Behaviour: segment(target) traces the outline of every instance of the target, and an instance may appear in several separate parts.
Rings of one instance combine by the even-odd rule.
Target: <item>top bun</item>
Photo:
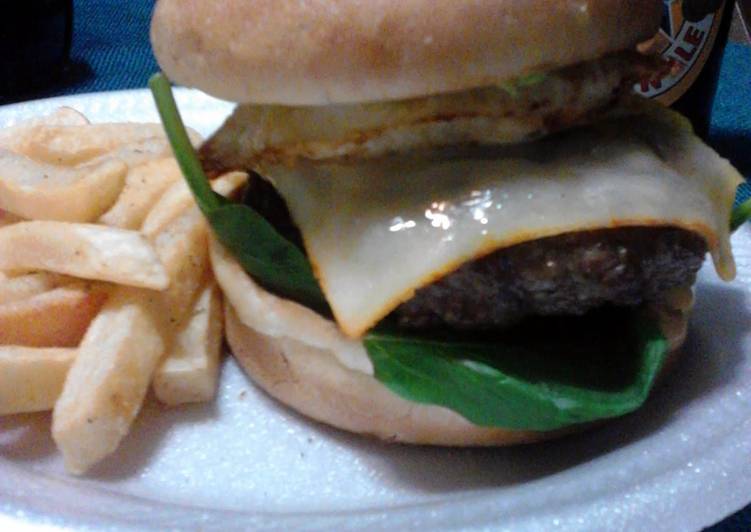
[[[223,0],[159,0],[152,23],[152,44],[159,64],[172,80],[228,100],[245,103],[299,105],[317,105],[402,99],[491,85],[522,75],[594,59],[610,52],[628,49],[657,33],[663,3],[658,0]]]

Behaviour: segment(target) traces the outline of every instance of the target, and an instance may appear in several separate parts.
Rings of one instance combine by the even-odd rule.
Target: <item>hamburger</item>
[[[709,251],[720,276],[730,281],[735,272],[729,241],[731,212],[740,174],[695,136],[686,118],[631,95],[633,83],[667,68],[658,59],[636,53],[637,45],[657,33],[661,12],[660,0],[487,1],[219,0],[212,2],[159,0],[151,27],[154,52],[164,72],[174,81],[238,103],[236,110],[195,155],[187,140],[163,79],[151,83],[168,133],[198,203],[213,228],[212,264],[226,298],[227,337],[231,350],[253,381],[275,398],[310,417],[336,427],[399,442],[446,445],[501,445],[542,440],[626,414],[640,407],[683,343],[696,275]],[[212,193],[206,177],[237,168],[250,174],[243,200],[231,202]]]

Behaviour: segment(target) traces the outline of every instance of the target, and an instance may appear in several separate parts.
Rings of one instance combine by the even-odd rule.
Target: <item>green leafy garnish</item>
[[[547,339],[535,342],[535,330],[517,331],[515,337],[490,340],[433,339],[417,336],[385,334],[376,331],[367,335],[364,342],[375,369],[376,378],[398,395],[414,402],[441,405],[457,412],[476,425],[531,430],[552,430],[575,424],[624,415],[638,408],[645,401],[662,366],[667,352],[667,342],[654,321],[634,312],[623,312],[618,315],[574,325],[580,329],[577,342],[572,342],[572,332],[567,325],[560,335],[551,334],[550,324],[541,324]]]
[[[731,231],[735,231],[742,225],[751,218],[751,199],[749,199],[733,208],[731,216]]]
[[[647,396],[667,353],[667,343],[655,322],[633,312],[607,318],[606,323],[615,329],[608,332],[608,326],[576,318],[577,327],[581,329],[578,343],[572,341],[568,324],[562,328],[564,335],[558,338],[544,325],[544,336],[538,331],[515,331],[516,335],[482,339],[433,334],[431,338],[389,330],[385,323],[362,339],[374,365],[376,378],[400,396],[412,401],[446,406],[478,425],[533,430],[548,430],[625,414],[639,407]],[[323,312],[328,308],[305,254],[249,206],[230,202],[213,191],[190,142],[172,96],[169,82],[160,74],[149,82],[176,158],[197,203],[221,241],[255,280],[270,291]]]
[[[517,78],[514,81],[517,87],[526,87],[535,85],[541,83],[547,79],[547,75],[544,73],[533,73],[528,75]]]
[[[547,75],[543,73],[533,73],[528,75],[519,77],[499,84],[499,87],[509,94],[512,98],[517,98],[521,89],[541,83],[547,79]]]
[[[169,82],[161,73],[151,77],[149,84],[166,132],[178,163],[199,207],[211,225],[218,239],[238,260],[245,270],[265,288],[284,297],[301,303],[320,312],[326,312],[328,306],[316,280],[309,262],[303,252],[277,232],[275,228],[254,210],[242,204],[233,203],[213,191],[196,153],[190,141],[176,105]]]

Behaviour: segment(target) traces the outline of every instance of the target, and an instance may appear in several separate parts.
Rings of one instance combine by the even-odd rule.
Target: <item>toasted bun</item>
[[[663,3],[656,0],[366,0],[227,0],[159,0],[152,23],[152,47],[161,66],[170,78],[184,85],[196,87],[218,97],[243,103],[274,103],[292,105],[316,105],[401,99],[492,85],[514,77],[593,59],[610,52],[631,48],[657,33]]]
[[[547,436],[543,433],[477,427],[455,413],[442,407],[412,403],[394,394],[370,375],[349,369],[339,363],[330,352],[294,340],[275,338],[258,333],[240,322],[231,306],[226,306],[226,336],[233,354],[253,381],[273,397],[305,415],[321,422],[353,432],[371,435],[388,441],[423,444],[460,446],[505,445],[537,441]]]
[[[339,333],[332,333],[332,322],[295,303],[270,294],[254,283],[231,256],[212,239],[211,259],[218,282],[225,294],[226,336],[233,354],[254,382],[276,399],[311,418],[348,431],[372,435],[385,440],[405,443],[456,446],[496,446],[535,442],[560,436],[583,429],[591,425],[576,426],[557,431],[543,432],[509,430],[476,426],[455,412],[442,407],[411,402],[393,393],[367,372],[367,366],[342,356],[342,341],[350,342]],[[670,368],[685,338],[687,317],[691,304],[690,290],[689,296],[677,298],[659,311],[661,327],[670,344],[671,354],[663,369],[663,374]],[[341,341],[334,338],[335,334],[342,336]]]
[[[295,340],[276,338],[258,333],[241,322],[230,305],[225,305],[226,335],[232,352],[251,379],[271,396],[308,417],[344,430],[369,435],[392,442],[449,446],[504,446],[541,441],[558,437],[587,428],[590,424],[547,432],[540,432],[481,427],[474,425],[458,414],[443,407],[414,403],[397,396],[373,377],[364,373],[346,368],[327,350],[316,348]],[[671,367],[679,350],[675,344],[669,358],[663,369],[663,374]]]

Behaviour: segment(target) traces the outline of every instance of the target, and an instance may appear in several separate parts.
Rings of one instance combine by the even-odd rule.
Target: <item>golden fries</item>
[[[71,473],[80,474],[115,450],[138,412],[158,364],[179,323],[187,316],[208,272],[207,225],[195,204],[189,204],[180,215],[159,232],[149,236],[169,280],[169,287],[159,292],[118,287],[98,316],[92,323],[80,346],[79,355],[72,367],[60,399],[54,410],[53,435],[65,458],[66,466]]]
[[[55,125],[59,126],[72,125],[85,125],[91,122],[80,112],[70,107],[62,106],[51,113],[47,115],[39,116],[26,119],[10,127],[0,130],[0,139],[11,138],[19,138],[18,131],[42,125]]]
[[[173,342],[170,350],[154,376],[153,389],[158,399],[168,405],[210,401],[216,393],[222,337],[222,309],[221,296],[217,285],[212,281],[201,293],[186,321],[178,331]]]
[[[174,159],[170,157],[146,162],[132,169],[127,175],[124,187],[117,201],[108,212],[101,216],[99,223],[125,229],[139,229],[149,211],[168,187],[177,181],[182,182],[182,177],[179,169]]]
[[[208,250],[208,226],[196,205],[189,205],[180,215],[158,233],[146,235],[151,241],[170,280],[169,287],[160,293],[160,299],[164,308],[164,315],[172,326],[177,326],[190,311],[191,304],[204,282],[209,269]]]
[[[90,124],[90,121],[80,112],[70,107],[62,106],[49,115],[34,119],[28,120],[22,124],[25,125],[44,125],[67,126],[80,126]]]
[[[147,235],[153,235],[159,232],[178,216],[191,206],[192,198],[190,191],[183,180],[174,183],[164,191],[154,207],[148,214],[144,220],[141,227],[141,232]]]
[[[0,132],[0,148],[8,149],[41,162],[57,165],[77,166],[102,156],[116,154],[119,149],[126,145],[153,145],[156,140],[162,148],[160,156],[166,156],[170,152],[161,124],[115,123],[90,124],[83,115],[71,109],[61,108],[50,116],[25,122]],[[189,134],[193,143],[197,145],[202,139],[195,131],[189,130]]]
[[[23,121],[11,127],[0,130],[0,148],[17,150],[23,139],[28,137],[37,126],[51,125],[60,126],[77,125],[77,126],[89,124],[88,119],[81,113],[69,107],[61,107],[49,115],[34,118]]]
[[[185,182],[181,180],[176,182],[166,190],[143,223],[141,230],[144,234],[155,234],[170,223],[174,218],[178,216],[187,208],[194,205],[193,198]],[[231,196],[247,182],[248,175],[243,172],[229,172],[212,181],[212,187],[217,193],[226,197]]]
[[[208,229],[203,219],[199,213],[192,213],[180,219],[167,230],[157,236],[157,247],[161,249],[159,255],[170,276],[170,286],[160,294],[163,302],[165,315],[174,327],[183,320],[190,310],[191,304],[205,281],[209,271],[208,251],[207,247]]]
[[[85,279],[108,281],[126,285],[161,290],[167,288],[169,281],[164,268],[152,247],[139,232],[88,224],[76,224],[60,222],[35,221],[18,223],[0,229],[0,270],[42,270],[66,274]]]
[[[127,165],[118,159],[103,160],[98,164],[75,169],[40,163],[12,152],[0,150],[0,208],[20,217],[28,219],[90,222],[106,211],[115,201],[122,190],[127,170]]]
[[[69,284],[73,282],[72,278],[56,274],[45,272],[40,272],[7,279],[0,279],[0,305],[11,303],[18,301],[47,292],[64,284]]]
[[[77,126],[73,125],[41,125],[27,129],[24,134],[19,134],[11,149],[34,159],[51,164],[74,166],[111,152],[124,144],[138,142],[147,138],[163,136],[163,130],[160,124],[146,124],[121,123],[117,124],[89,124]]]
[[[153,373],[165,349],[166,341],[158,326],[151,300],[153,296],[145,290],[120,287],[114,291],[106,305],[92,323],[79,348],[79,352],[67,376],[63,390],[54,408],[52,435],[63,455],[67,469],[74,474],[81,474],[116,449],[140,409]]]
[[[0,131],[0,415],[53,410],[53,437],[71,473],[82,474],[115,450],[137,416],[151,384],[159,400],[170,405],[210,400],[216,392],[223,327],[219,289],[211,277],[208,255],[208,227],[183,180],[160,124],[89,124],[85,117],[70,109],[62,109],[52,114]],[[214,181],[213,188],[221,194],[229,195],[246,183],[247,175],[233,172]],[[191,131],[192,140],[197,143],[201,138]]]
[[[77,349],[51,348],[34,348],[18,346],[0,346],[0,415],[36,412],[51,410],[62,390],[66,375],[77,354]]]
[[[88,165],[93,165],[99,163],[103,160],[114,158],[123,162],[131,169],[143,164],[160,158],[171,157],[172,154],[170,145],[166,139],[162,137],[150,137],[136,142],[125,144],[113,151],[109,152],[86,163]]]
[[[101,307],[107,296],[99,287],[82,283],[78,284],[62,287],[21,300],[0,305],[0,345],[21,345],[37,347],[74,347],[78,345],[89,324]]]
[[[4,226],[13,224],[23,220],[22,218],[1,209],[0,210],[0,228],[4,227]]]

